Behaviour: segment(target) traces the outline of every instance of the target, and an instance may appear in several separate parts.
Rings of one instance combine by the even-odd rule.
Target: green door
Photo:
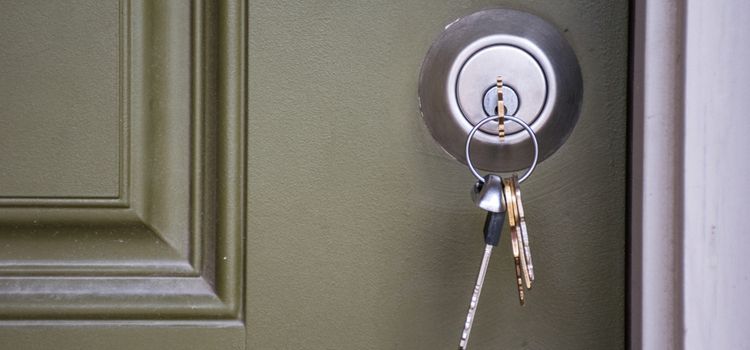
[[[524,186],[524,201],[532,243],[537,280],[524,308],[518,305],[509,235],[503,236],[491,262],[469,345],[470,349],[620,349],[625,348],[625,192],[628,1],[491,1],[431,2],[136,1],[1,1],[0,2],[0,349],[453,349],[457,346],[483,247],[484,212],[469,200],[474,176],[434,142],[421,118],[416,94],[421,64],[435,38],[456,19],[484,9],[505,8],[529,12],[549,22],[563,34],[578,55],[584,79],[584,104],[577,126],[563,147],[542,163]]]

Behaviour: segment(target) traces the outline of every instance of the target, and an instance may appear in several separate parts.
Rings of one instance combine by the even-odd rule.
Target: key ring
[[[509,115],[505,115],[503,119],[513,121],[522,126],[530,135],[534,145],[535,152],[533,161],[531,165],[524,175],[519,179],[519,183],[523,182],[527,178],[528,178],[535,168],[537,164],[539,152],[539,146],[535,134],[529,125],[522,120],[514,116]],[[465,147],[465,154],[468,167],[476,178],[483,183],[485,182],[484,178],[477,172],[472,163],[470,157],[470,143],[477,130],[483,125],[488,122],[497,120],[500,118],[497,114],[486,118],[482,120],[474,126],[468,135]]]

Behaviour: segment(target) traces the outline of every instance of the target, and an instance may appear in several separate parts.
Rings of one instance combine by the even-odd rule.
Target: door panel
[[[128,69],[125,50],[120,50],[120,13],[117,2],[72,2],[63,6],[47,1],[3,2],[0,14],[0,40],[3,48],[0,52],[0,75],[2,82],[0,93],[0,138],[5,152],[0,153],[0,194],[5,202],[13,198],[66,198],[115,198],[120,195],[121,162],[118,143],[112,141],[120,140],[120,104],[125,101],[119,94],[127,80],[118,79],[118,72]],[[129,39],[126,30],[122,39]]]
[[[627,39],[627,2],[488,1],[430,2],[127,1],[64,3],[24,2],[0,4],[0,233],[0,348],[117,348],[428,349],[456,347],[482,252],[481,230],[485,214],[470,201],[471,173],[441,149],[422,122],[417,101],[417,84],[423,58],[444,27],[458,18],[489,7],[527,11],[548,21],[566,37],[578,55],[584,79],[584,105],[576,128],[562,149],[541,164],[523,188],[538,279],[524,309],[518,305],[508,234],[493,255],[471,339],[470,348],[624,349],[625,277],[625,154]]]
[[[208,34],[222,42],[242,40],[240,35],[227,33],[226,24],[216,32],[216,14],[209,15],[203,3],[126,1],[103,3],[96,1],[55,4],[44,2],[3,3],[4,31],[1,90],[7,93],[0,108],[3,126],[2,159],[3,172],[0,205],[0,320],[52,320],[237,319],[240,314],[243,144],[242,117],[227,102],[218,110],[215,103],[206,104],[208,91],[240,79],[222,79],[205,63],[209,54],[213,64],[240,65],[239,59],[215,55],[216,41],[206,43]]]
[[[508,8],[530,12],[548,21],[566,37],[578,56],[584,76],[584,104],[576,129],[558,152],[542,163],[523,187],[538,283],[528,294],[527,307],[519,307],[508,230],[493,254],[469,344],[471,349],[509,348],[612,349],[624,348],[625,155],[627,38],[627,2],[544,1],[378,2],[301,2],[253,1],[249,3],[248,82],[249,117],[247,342],[259,348],[354,349],[444,349],[457,347],[484,245],[481,232],[486,214],[471,202],[470,189],[476,180],[466,167],[447,155],[431,137],[420,116],[417,99],[418,77],[427,51],[448,24],[458,18],[486,8]]]
[[[0,328],[0,346],[4,349],[38,350],[49,349],[105,349],[120,350],[207,349],[235,350],[244,349],[244,328],[241,322],[194,322],[166,322],[140,321],[126,322],[90,321],[60,322],[39,321],[31,322],[5,321]]]

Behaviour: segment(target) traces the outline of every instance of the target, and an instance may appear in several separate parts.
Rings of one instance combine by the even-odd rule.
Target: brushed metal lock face
[[[420,106],[423,118],[433,136],[447,152],[465,164],[464,146],[467,136],[472,127],[487,116],[496,114],[496,77],[502,75],[507,105],[507,115],[514,115],[529,124],[536,134],[540,149],[540,161],[551,155],[563,144],[574,128],[581,108],[583,92],[582,74],[574,52],[562,35],[542,19],[527,13],[510,10],[486,10],[460,19],[449,25],[431,48],[422,67],[419,90]],[[528,134],[518,125],[512,122],[505,122],[506,139],[502,143],[497,139],[498,122],[489,122],[481,127],[472,141],[472,161],[477,168],[501,172],[515,171],[528,167],[533,159],[533,145]]]
[[[503,85],[503,103],[505,115],[515,115],[518,109],[518,97],[514,90],[506,85]],[[498,102],[497,87],[493,85],[485,94],[483,103],[485,112],[487,116],[498,115]],[[494,133],[494,130],[489,131]]]
[[[528,124],[532,124],[541,111],[546,99],[547,89],[544,73],[535,59],[524,51],[516,47],[508,45],[494,45],[482,49],[469,58],[463,65],[458,74],[456,86],[456,98],[463,116],[473,125],[491,115],[498,114],[493,110],[493,114],[487,114],[484,107],[484,98],[488,90],[496,91],[496,76],[503,76],[503,85],[511,88],[515,93],[517,104],[516,112],[512,114],[520,118]],[[480,130],[494,135],[498,135],[498,123],[493,121],[482,126]],[[507,123],[505,130],[506,135],[513,134],[522,130],[522,127],[514,123]],[[497,94],[493,100],[497,105]]]

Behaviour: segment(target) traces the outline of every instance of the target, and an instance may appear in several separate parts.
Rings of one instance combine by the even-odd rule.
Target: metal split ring
[[[522,120],[514,116],[509,115],[505,115],[503,119],[512,121],[522,126],[529,134],[533,142],[534,148],[534,158],[532,164],[523,176],[519,180],[519,184],[529,177],[537,165],[539,153],[539,146],[535,134],[529,125]],[[488,122],[498,120],[500,116],[495,115],[486,118],[477,123],[468,134],[465,147],[465,154],[468,166],[473,174],[480,182],[484,183],[484,179],[473,166],[470,156],[470,144],[473,137],[477,130],[483,125]]]

